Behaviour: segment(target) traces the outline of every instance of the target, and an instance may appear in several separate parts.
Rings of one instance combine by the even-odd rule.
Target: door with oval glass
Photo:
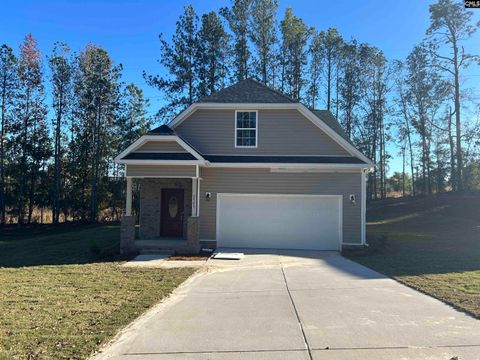
[[[178,237],[182,237],[183,235],[184,202],[184,189],[162,189],[161,202],[161,219],[160,234],[161,236]]]

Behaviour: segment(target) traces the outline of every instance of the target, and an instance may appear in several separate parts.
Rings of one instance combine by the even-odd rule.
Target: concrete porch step
[[[164,254],[171,255],[177,250],[186,247],[187,243],[184,239],[159,239],[157,240],[137,240],[134,244],[137,249],[139,249],[141,254]]]
[[[164,255],[171,256],[175,254],[175,251],[173,250],[161,249],[141,249],[140,252],[141,255]]]

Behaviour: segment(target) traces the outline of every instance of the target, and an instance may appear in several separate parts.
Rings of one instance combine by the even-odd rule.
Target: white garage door
[[[341,196],[333,195],[308,195],[256,194],[217,194],[217,247],[224,247],[267,248],[290,249],[339,250],[341,245],[342,229],[342,209]]]

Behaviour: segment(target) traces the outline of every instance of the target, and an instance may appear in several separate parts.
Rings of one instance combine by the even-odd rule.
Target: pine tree
[[[198,73],[199,82],[198,89],[200,97],[211,95],[225,86],[225,78],[227,74],[228,37],[220,18],[216,12],[210,12],[202,16],[202,24],[198,36],[199,44],[196,58],[197,62],[196,66]]]
[[[250,7],[253,0],[233,0],[231,9],[225,7],[220,10],[220,14],[227,20],[230,29],[233,34],[233,39],[234,43],[233,50],[234,80],[239,81],[249,78],[250,72],[250,62],[251,53],[248,44],[249,29]]]
[[[361,97],[361,91],[362,81],[359,51],[358,46],[355,40],[352,40],[351,42],[343,44],[340,52],[341,54],[341,60],[337,71],[340,77],[340,82],[338,90],[339,96],[340,97],[339,106],[343,112],[342,121],[343,125],[348,137],[351,138],[355,121],[355,108],[359,104]]]
[[[82,212],[79,216],[83,218],[87,217],[92,222],[98,220],[98,213],[99,205],[103,199],[101,191],[106,187],[104,181],[108,173],[108,160],[112,158],[116,148],[111,146],[115,136],[114,131],[119,102],[119,79],[121,68],[114,65],[107,51],[95,45],[88,45],[78,58],[78,66],[74,86],[76,100],[74,113],[77,123],[73,129],[74,136],[72,145],[75,149],[77,159],[71,159],[75,164],[75,176],[72,180],[75,184],[75,189],[79,203],[78,207]],[[88,214],[84,209],[89,209]]]
[[[54,169],[53,167],[54,176],[52,210],[54,224],[59,222],[61,190],[61,178],[64,147],[62,143],[63,135],[63,128],[70,113],[72,103],[73,69],[69,55],[69,49],[66,43],[54,43],[54,48],[51,56],[49,59],[49,64],[51,73],[52,89],[52,105],[54,112],[53,128],[54,138]]]
[[[330,112],[331,108],[332,87],[334,72],[340,56],[340,50],[342,46],[343,40],[337,30],[333,28],[329,28],[324,35],[323,40],[323,45],[325,53],[326,78],[327,94],[327,108]]]
[[[422,176],[423,194],[432,194],[432,186],[430,173],[431,169],[431,153],[430,144],[432,135],[431,131],[432,123],[431,112],[436,112],[442,99],[439,95],[440,88],[442,85],[438,74],[431,66],[428,50],[423,46],[416,46],[408,57],[406,62],[408,72],[406,82],[409,94],[408,101],[411,107],[412,120],[412,124],[419,134],[421,143],[421,158]]]
[[[264,84],[272,84],[273,80],[273,76],[272,72],[275,65],[275,46],[277,42],[276,13],[278,6],[277,0],[253,0],[250,21],[250,38],[256,50],[256,58],[254,64],[256,73]]]
[[[282,35],[282,51],[284,54],[284,63],[281,65],[285,68],[284,73],[285,78],[284,85],[287,87],[283,90],[294,99],[300,99],[302,87],[305,81],[302,77],[307,60],[307,43],[312,30],[308,26],[304,24],[303,20],[294,15],[292,8],[287,8],[283,19],[280,26]]]
[[[315,30],[312,36],[312,40],[308,49],[309,62],[308,81],[308,87],[306,96],[306,100],[311,108],[316,108],[318,102],[320,97],[321,79],[324,63],[323,40],[324,34]]]
[[[12,130],[14,156],[17,158],[18,164],[12,171],[15,179],[15,188],[18,222],[24,223],[25,208],[28,203],[28,222],[31,222],[33,210],[35,189],[37,185],[37,175],[44,162],[49,157],[49,149],[48,128],[46,122],[47,109],[44,103],[44,95],[43,76],[41,62],[41,54],[38,48],[36,40],[29,33],[20,47],[20,54],[18,66],[19,89],[15,105],[15,119]]]
[[[449,75],[454,89],[454,109],[456,133],[456,142],[457,184],[459,192],[463,190],[463,164],[462,133],[460,87],[460,70],[466,67],[473,61],[480,61],[480,57],[476,55],[472,55],[465,52],[462,42],[471,37],[480,25],[480,20],[475,26],[471,24],[471,18],[473,13],[465,10],[463,3],[456,3],[451,0],[440,0],[436,3],[429,6],[431,24],[427,31],[430,41],[430,48],[435,60],[434,65]],[[445,47],[449,49],[443,53]]]
[[[388,70],[387,61],[382,51],[375,47],[363,45],[360,52],[361,66],[364,70],[362,73],[362,106],[364,109],[363,123],[359,123],[359,131],[360,135],[358,139],[354,138],[354,141],[361,150],[377,165],[372,173],[369,174],[368,191],[368,197],[377,199],[379,194],[378,188],[380,188],[380,197],[384,198],[385,194],[387,159],[386,146],[387,137],[385,120],[387,107],[387,96],[388,90],[387,86]]]
[[[0,223],[5,224],[6,220],[6,165],[7,167],[6,160],[7,142],[9,139],[8,135],[11,130],[11,123],[13,119],[12,109],[18,85],[17,70],[17,60],[11,48],[5,44],[0,47],[0,109],[1,113],[0,134]]]
[[[118,130],[116,152],[119,153],[148,131],[152,124],[152,120],[148,117],[147,112],[149,105],[149,100],[144,98],[143,91],[133,83],[129,83],[124,89],[121,97],[121,101],[117,123]]]
[[[157,88],[164,93],[167,103],[158,113],[159,117],[165,120],[174,114],[192,104],[198,97],[198,81],[196,65],[199,46],[198,37],[198,17],[193,7],[189,5],[184,8],[184,14],[182,14],[176,24],[176,31],[172,38],[171,44],[164,39],[160,33],[161,55],[159,62],[166,70],[168,76],[143,74],[148,84]]]

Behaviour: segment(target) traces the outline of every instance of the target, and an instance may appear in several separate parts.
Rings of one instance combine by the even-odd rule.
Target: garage
[[[340,250],[342,241],[342,195],[303,195],[281,194],[231,194],[219,193],[217,197],[217,247],[257,248],[298,249],[323,250]]]

